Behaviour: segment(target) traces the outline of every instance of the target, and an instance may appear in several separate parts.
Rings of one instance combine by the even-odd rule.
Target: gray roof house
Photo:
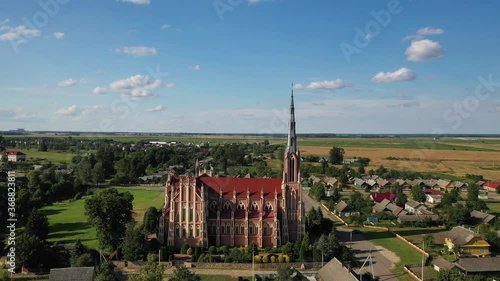
[[[498,277],[500,274],[500,257],[483,257],[481,258],[461,258],[455,263],[458,268],[463,271],[466,276],[468,275],[481,274],[481,275],[494,276]]]
[[[70,267],[68,268],[54,268],[50,270],[49,281],[92,281],[95,277],[94,267]]]
[[[496,219],[496,218],[494,215],[474,210],[469,214],[471,215],[471,219],[473,219],[475,223],[479,224],[483,223],[485,224],[494,223]]]
[[[337,258],[333,258],[318,271],[319,280],[324,281],[356,281],[358,280],[351,270],[343,266],[343,265]]]

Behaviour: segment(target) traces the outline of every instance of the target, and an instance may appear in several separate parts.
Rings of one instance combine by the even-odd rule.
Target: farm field
[[[76,155],[70,152],[66,152],[46,151],[46,152],[34,150],[20,150],[22,151],[26,154],[27,160],[31,161],[35,161],[38,159],[45,159],[40,161],[43,162],[50,162],[59,164],[64,163],[71,163],[72,158]]]
[[[93,248],[98,248],[98,242],[96,239],[96,230],[87,223],[87,217],[85,216],[84,199],[72,202],[66,201],[55,203],[54,205],[45,207],[42,209],[48,217],[50,226],[50,231],[48,240],[51,242],[68,243],[72,244],[78,237],[86,245]],[[164,200],[162,191],[156,190],[141,190],[121,188],[116,188],[121,192],[128,191],[134,196],[133,207],[133,215],[137,222],[142,222],[143,216],[148,207],[153,206],[160,208],[163,204]]]

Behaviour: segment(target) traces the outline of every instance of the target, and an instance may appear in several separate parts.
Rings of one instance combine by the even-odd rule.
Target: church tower
[[[301,240],[304,232],[305,231],[304,206],[302,199],[302,190],[300,174],[300,153],[297,145],[296,128],[294,107],[293,84],[292,86],[289,123],[287,145],[284,156],[284,166],[282,186],[283,201],[282,224],[282,239],[281,244],[286,244],[287,242]]]

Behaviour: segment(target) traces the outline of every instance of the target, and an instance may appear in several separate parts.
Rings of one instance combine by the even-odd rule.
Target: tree
[[[130,222],[127,226],[123,242],[122,249],[123,259],[125,260],[132,261],[143,260],[145,256],[144,241],[144,235],[141,230],[134,229],[135,225],[135,222]]]
[[[97,236],[101,248],[110,248],[114,251],[120,245],[125,235],[126,226],[132,219],[132,206],[133,196],[128,192],[119,193],[116,189],[110,188],[99,192],[90,197],[86,198],[85,203],[85,213],[88,217],[88,221],[96,228]]]
[[[158,256],[150,253],[147,257],[147,261],[146,265],[142,267],[139,271],[139,273],[135,275],[131,275],[129,279],[131,281],[163,281],[163,274],[165,267],[164,265],[159,265],[157,261],[158,261]],[[171,280],[185,280],[183,279],[168,279]],[[175,275],[175,269],[174,271],[174,277]]]
[[[329,154],[329,159],[330,163],[335,164],[341,164],[343,161],[344,156],[345,152],[343,148],[334,146],[330,151]]]
[[[198,275],[192,272],[186,267],[183,265],[179,266],[176,266],[176,269],[174,269],[173,276],[169,278],[169,281],[200,281],[201,277]]]
[[[292,281],[294,280],[292,276],[292,275],[294,272],[292,268],[287,266],[280,266],[277,271],[277,277],[273,280],[278,281]]]
[[[423,241],[426,248],[434,248],[435,246],[435,242],[434,238],[432,234],[428,234],[424,236]]]
[[[16,241],[16,258],[20,266],[35,267],[43,263],[45,246],[42,240],[39,237],[26,233],[20,236]]]
[[[109,262],[105,262],[100,264],[100,265],[96,267],[96,277],[93,281],[118,281],[121,279],[118,279],[114,273],[114,269],[115,267],[113,263]]]
[[[466,280],[464,276],[460,273],[454,270],[440,270],[437,275],[436,280],[439,281],[464,281]]]
[[[359,175],[360,173],[361,175],[365,174],[365,167],[362,165],[361,164],[358,168]]]
[[[91,172],[92,178],[92,182],[96,185],[104,181],[105,177],[105,170],[102,162],[100,161],[98,161],[94,166]]]
[[[412,199],[415,201],[419,202],[423,202],[426,200],[426,196],[421,186],[415,185],[417,186],[413,186],[411,190]]]
[[[156,207],[149,207],[144,215],[144,220],[143,218],[144,224],[144,230],[149,233],[155,233],[158,231],[160,214],[159,213]]]
[[[407,198],[406,194],[402,193],[398,193],[395,199],[395,204],[399,206],[400,207],[404,207],[405,203],[407,202]]]
[[[42,214],[38,209],[33,209],[27,220],[25,227],[26,232],[31,234],[35,236],[41,240],[41,241],[45,241],[47,239],[49,231],[49,223],[47,218],[46,215]]]
[[[318,182],[319,183],[314,183],[309,192],[310,196],[316,200],[318,201],[323,197],[325,196],[325,189],[323,184]]]

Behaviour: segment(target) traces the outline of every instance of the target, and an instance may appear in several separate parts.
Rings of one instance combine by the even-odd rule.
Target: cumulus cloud
[[[157,54],[157,49],[152,47],[138,46],[124,46],[126,47],[122,47],[115,49],[116,54],[117,53],[122,53],[131,55],[136,56],[153,56]]]
[[[54,32],[53,35],[55,38],[59,40],[64,38],[65,34],[66,33],[60,32]]]
[[[69,115],[73,115],[77,113],[78,109],[79,108],[75,105],[72,105],[66,108],[62,108],[56,111],[55,114],[58,115],[64,116]]]
[[[293,88],[296,89],[303,89],[304,88],[303,84],[299,83],[295,84],[294,84]]]
[[[167,24],[165,24],[161,26],[160,29],[166,29],[171,27],[171,25]]]
[[[409,35],[403,38],[405,39],[402,40],[420,40],[424,38],[425,36],[430,35],[437,35],[444,34],[444,30],[439,28],[427,27],[423,27],[425,28],[421,28],[414,34]]]
[[[188,66],[188,69],[193,71],[197,71],[201,70],[201,66],[199,65],[190,65],[192,66]]]
[[[17,26],[13,27],[14,26],[5,25],[11,20],[7,19],[0,23],[0,41],[12,41],[18,44],[26,42],[28,38],[32,38],[40,36],[41,33],[40,30],[32,28],[27,28],[26,26],[22,25]]]
[[[87,108],[83,110],[82,109],[81,115],[83,116],[92,114],[105,109],[105,107],[101,105],[94,105],[94,106]]]
[[[376,74],[376,75],[372,77],[371,81],[377,83],[385,82],[387,83],[394,82],[407,81],[414,80],[416,77],[416,73],[409,69],[404,67],[392,72],[380,72]]]
[[[76,80],[71,78],[66,80],[60,81],[56,84],[60,87],[66,87],[73,86],[77,84],[83,84],[88,82],[88,79],[86,78],[82,78],[78,80]]]
[[[412,41],[411,45],[407,48],[405,53],[408,61],[424,61],[429,60],[438,59],[442,57],[444,53],[444,49],[439,42],[434,41],[427,39],[422,39],[424,40]]]
[[[166,108],[162,105],[157,105],[159,106],[156,106],[152,108],[145,109],[146,112],[160,112],[164,110]]]
[[[122,0],[120,1],[125,2],[141,5],[148,5],[150,4],[150,0]]]
[[[334,80],[328,80],[311,82],[308,86],[306,86],[307,89],[318,90],[332,90],[341,89],[347,87],[351,87],[352,85],[351,83],[341,79],[338,79]]]
[[[127,96],[132,99],[139,99],[151,97],[154,97],[156,94],[151,91],[161,86],[162,80],[152,80],[148,77],[143,75],[136,75],[125,79],[118,80],[111,82],[107,88],[102,87],[98,87],[94,88],[93,93],[97,95],[103,94],[109,92],[121,93]]]

